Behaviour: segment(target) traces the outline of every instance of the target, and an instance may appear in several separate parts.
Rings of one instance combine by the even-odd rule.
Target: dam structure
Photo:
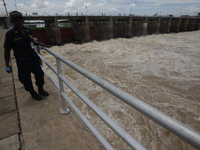
[[[122,38],[130,38],[136,36],[141,36],[146,35],[168,33],[173,32],[177,33],[179,32],[200,30],[200,17],[146,17],[124,16],[33,16],[29,17],[24,15],[24,21],[35,21],[40,20],[44,21],[45,25],[44,30],[33,30],[33,36],[37,38],[41,42],[48,44],[55,45],[60,45],[66,43],[73,42],[77,42],[82,43],[89,42],[94,40],[98,40],[98,41],[121,37]],[[60,20],[66,20],[66,19],[70,21],[71,27],[64,29],[59,27],[58,22]],[[0,23],[6,28],[6,17],[0,17]]]

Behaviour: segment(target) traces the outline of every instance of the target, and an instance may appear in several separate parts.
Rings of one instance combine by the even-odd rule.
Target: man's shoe
[[[49,94],[47,91],[43,90],[38,90],[38,93],[41,95],[46,97],[50,95]]]
[[[43,99],[43,97],[35,92],[36,91],[31,91],[33,92],[30,92],[32,98],[39,101]]]

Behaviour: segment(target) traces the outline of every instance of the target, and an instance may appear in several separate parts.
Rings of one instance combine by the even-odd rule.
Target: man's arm
[[[10,53],[11,49],[6,49],[5,47],[4,52],[4,54],[5,64],[7,68],[11,68],[9,69],[11,70],[6,72],[11,73],[12,71],[12,69],[10,65],[9,66],[10,57]]]
[[[51,46],[49,45],[47,45],[43,43],[37,42],[39,41],[34,40],[34,44],[36,45],[40,45],[48,48]]]

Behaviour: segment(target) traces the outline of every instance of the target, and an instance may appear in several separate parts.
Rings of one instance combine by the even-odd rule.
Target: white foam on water
[[[100,42],[94,41],[89,43],[74,45],[76,44],[67,44],[63,46],[55,46],[49,49],[65,57],[69,60],[109,82],[170,116],[200,132],[200,60],[200,31],[193,32],[186,32],[144,36],[127,39],[122,38],[109,40]],[[67,66],[63,65],[63,73],[67,79],[71,82],[99,107],[114,120],[131,135],[149,150],[157,150],[164,149],[175,150],[179,149],[184,150],[195,149],[171,133],[138,112],[93,83]],[[75,96],[71,90],[65,87],[65,91],[70,98],[98,130],[111,144],[115,149],[124,150],[131,149],[110,129],[76,96]],[[43,52],[43,56],[52,64],[56,67],[54,58],[48,54]],[[55,75],[45,67],[52,76]],[[58,82],[55,76],[54,79]]]

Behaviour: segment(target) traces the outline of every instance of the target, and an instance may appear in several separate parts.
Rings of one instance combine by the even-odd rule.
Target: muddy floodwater
[[[200,31],[194,31],[192,32],[187,32],[164,34],[136,37],[128,39],[122,38],[115,39],[99,42],[95,41],[83,44],[67,44],[63,46],[54,46],[49,49],[63,56],[76,64],[98,76],[119,88],[125,91],[181,122],[187,125],[200,133]],[[71,82],[101,109],[123,128],[140,143],[149,150],[194,150],[194,148],[185,142],[132,108],[97,85],[65,65],[62,65],[62,71],[66,78]],[[131,148],[126,144],[104,123],[66,86],[65,91],[68,96],[81,111],[114,148],[118,150],[130,150]],[[46,60],[56,67],[55,59],[49,54],[43,51],[42,54]],[[57,82],[56,76],[45,66],[44,66]]]

